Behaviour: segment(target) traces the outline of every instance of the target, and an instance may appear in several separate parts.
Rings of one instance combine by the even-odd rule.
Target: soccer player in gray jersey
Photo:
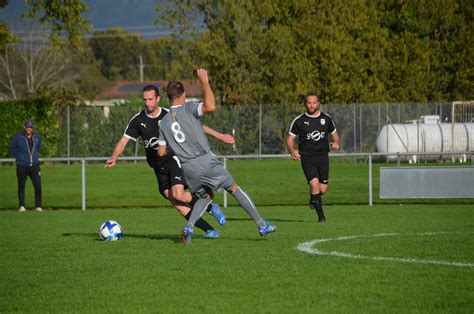
[[[160,133],[158,154],[162,157],[166,155],[167,146],[169,146],[182,163],[183,170],[190,192],[201,197],[195,204],[190,218],[187,225],[182,229],[181,238],[184,243],[191,243],[194,223],[199,219],[213,199],[213,190],[220,192],[224,189],[234,196],[244,210],[248,213],[258,226],[259,234],[263,236],[276,231],[276,226],[263,219],[258,212],[252,200],[234,181],[230,173],[223,167],[212,153],[207,139],[204,133],[200,119],[201,115],[213,113],[216,109],[214,94],[209,83],[208,75],[206,69],[198,69],[197,74],[202,86],[204,94],[204,102],[200,104],[194,103],[185,103],[185,93],[184,86],[181,82],[175,81],[170,82],[167,87],[167,94],[172,106],[169,113],[160,121]]]
[[[105,167],[110,168],[114,167],[118,158],[125,148],[130,139],[135,140],[142,136],[147,162],[154,171],[157,180],[159,192],[181,213],[184,218],[188,220],[191,215],[191,209],[190,204],[193,200],[190,192],[183,192],[185,188],[186,184],[179,162],[175,156],[169,155],[162,159],[157,155],[158,145],[157,141],[159,136],[159,121],[168,114],[168,109],[159,107],[160,95],[158,87],[152,85],[148,85],[143,88],[143,100],[145,107],[142,111],[134,116],[128,124],[122,137],[117,143],[111,157],[106,163]],[[196,227],[205,231],[204,238],[215,238],[219,237],[219,232],[212,227],[208,222],[201,218],[196,223]],[[226,134],[222,134],[204,125],[203,130],[208,134],[228,144],[232,144],[234,140],[232,136]],[[217,220],[220,225],[225,225],[225,216],[217,204],[212,204],[208,209],[209,213]],[[176,189],[182,192],[183,199],[179,200],[172,198],[172,191]]]

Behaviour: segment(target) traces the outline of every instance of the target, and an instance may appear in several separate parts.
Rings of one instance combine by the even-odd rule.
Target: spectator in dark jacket
[[[26,120],[23,126],[23,131],[15,135],[10,145],[10,151],[15,158],[16,164],[16,170],[18,183],[19,212],[25,212],[25,184],[28,176],[31,178],[35,192],[35,201],[36,211],[42,211],[41,179],[40,175],[39,154],[41,147],[41,139],[39,135],[34,132],[34,125],[32,120]]]

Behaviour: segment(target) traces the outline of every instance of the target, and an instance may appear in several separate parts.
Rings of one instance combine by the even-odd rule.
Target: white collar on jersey
[[[319,110],[317,115],[310,115],[306,112],[305,111],[305,115],[311,118],[316,118],[320,116],[321,114],[321,110],[320,112]]]
[[[148,118],[153,118],[153,119],[158,117],[161,113],[162,109],[163,108],[159,107],[159,111],[157,115],[155,116],[153,116],[148,113],[146,108],[145,107],[145,112],[146,116],[150,117]]]
[[[179,104],[177,105],[172,105],[171,108],[175,108],[179,107],[184,106],[183,104]]]

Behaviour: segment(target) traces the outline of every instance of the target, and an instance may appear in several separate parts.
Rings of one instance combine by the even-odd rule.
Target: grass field
[[[0,210],[0,312],[240,312],[365,312],[439,312],[473,313],[474,309],[474,207],[471,200],[450,200],[403,201],[367,206],[367,165],[333,164],[331,176],[331,191],[325,196],[327,224],[316,224],[315,213],[307,207],[307,188],[298,164],[282,160],[266,161],[239,161],[228,163],[233,175],[254,199],[262,215],[276,224],[280,230],[261,239],[254,224],[233,201],[227,210],[228,224],[217,228],[222,234],[221,239],[209,240],[200,238],[203,232],[197,231],[192,244],[187,246],[176,242],[185,221],[158,196],[152,171],[142,164],[122,164],[113,169],[103,169],[101,165],[87,166],[88,204],[93,210],[70,210],[80,208],[80,168],[76,166],[43,166],[44,199],[46,211],[19,213],[17,209],[14,167],[0,167],[0,208],[11,210]],[[100,241],[97,232],[101,223],[108,219],[116,220],[124,227],[124,239],[114,243]],[[313,240],[321,242],[306,245],[306,252],[296,248]],[[205,216],[213,225],[217,226],[210,216]],[[33,203],[29,185],[29,204]]]
[[[474,226],[471,206],[461,205],[362,206],[327,206],[327,224],[316,224],[313,212],[304,206],[282,206],[260,207],[262,214],[279,226],[278,232],[264,238],[259,237],[255,226],[240,209],[232,207],[227,210],[229,220],[226,226],[219,228],[223,238],[215,240],[202,239],[198,230],[191,245],[186,246],[176,242],[184,221],[170,209],[123,209],[80,211],[62,210],[20,213],[15,211],[0,211],[0,312],[273,312],[450,312],[471,313],[474,309]],[[355,255],[412,258],[414,263],[313,255],[296,250],[297,245],[310,240],[359,235],[372,235],[381,233],[400,233],[390,237],[372,237],[322,243],[316,247],[325,252],[337,251]],[[116,219],[124,227],[124,238],[116,243],[99,241],[97,230],[105,219]],[[468,263],[468,267],[417,263],[423,260]]]
[[[157,192],[157,185],[153,170],[148,167],[145,162],[134,163],[121,163],[111,169],[105,169],[102,163],[86,164],[86,196],[88,208],[99,209],[168,206],[167,202]],[[226,163],[234,178],[252,197],[257,205],[265,206],[298,205],[306,205],[309,201],[307,185],[299,163],[288,159],[268,159],[266,160],[232,160]],[[53,209],[81,209],[81,166],[77,164],[71,165],[48,164],[42,166],[43,207]],[[368,204],[368,164],[338,163],[336,159],[332,159],[329,192],[324,197],[324,202],[331,205]],[[0,166],[0,209],[18,209],[17,190],[15,166]],[[379,198],[379,170],[381,166],[395,166],[392,164],[373,164],[373,196],[374,204],[474,204],[474,199],[429,200],[431,199],[393,200]],[[29,179],[26,186],[27,204],[30,208],[34,206],[33,189]],[[233,199],[229,198],[229,205],[237,205]],[[222,204],[222,195],[217,195],[217,201]]]

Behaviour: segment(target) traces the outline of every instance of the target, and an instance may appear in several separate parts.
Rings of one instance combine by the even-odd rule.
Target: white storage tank
[[[474,123],[458,123],[454,124],[454,129],[451,123],[439,123],[439,116],[425,116],[419,121],[403,124],[392,124],[384,125],[380,131],[376,143],[377,151],[385,153],[414,153],[421,152],[425,153],[434,152],[466,152],[466,155],[453,155],[456,160],[465,161],[469,152],[474,149]],[[436,160],[447,159],[451,160],[453,156],[449,155],[422,155],[410,157],[404,157],[400,160],[408,160],[416,162],[418,160]],[[398,158],[395,156],[389,156],[390,161]]]

